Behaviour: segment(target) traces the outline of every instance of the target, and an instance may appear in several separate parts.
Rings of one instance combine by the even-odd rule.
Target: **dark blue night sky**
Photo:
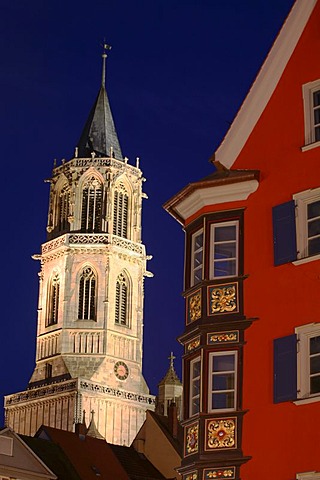
[[[99,88],[101,75],[101,43],[104,39],[113,46],[107,64],[107,89],[123,154],[134,164],[137,156],[147,181],[144,187],[149,199],[144,201],[143,240],[152,259],[148,265],[155,277],[145,281],[145,308],[144,373],[152,393],[157,393],[157,385],[167,370],[169,353],[173,350],[177,356],[176,369],[181,376],[181,349],[175,338],[183,332],[184,308],[182,297],[184,235],[181,228],[162,208],[162,204],[188,183],[204,177],[213,170],[208,160],[221,141],[245,96],[292,5],[294,0],[97,0],[88,1],[77,0],[2,0],[0,8],[1,154],[2,173],[1,190],[2,229],[1,234],[2,272],[1,301],[0,384],[1,408],[3,395],[25,389],[34,366],[39,264],[30,258],[45,240],[49,187],[43,180],[50,177],[54,159],[70,159]]]

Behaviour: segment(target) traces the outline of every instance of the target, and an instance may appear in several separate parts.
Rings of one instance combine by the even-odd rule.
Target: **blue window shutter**
[[[286,401],[295,400],[297,397],[297,339],[295,334],[280,338],[274,340],[274,403],[278,403]]]
[[[273,230],[274,252],[274,265],[276,266],[296,260],[297,256],[296,239],[295,216],[295,202],[292,200],[283,204],[275,206],[272,213],[273,219]]]

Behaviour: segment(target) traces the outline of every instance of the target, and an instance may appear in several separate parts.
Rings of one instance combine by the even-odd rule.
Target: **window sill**
[[[317,141],[303,146],[301,147],[301,151],[304,152],[317,147],[320,146],[320,141]]]
[[[292,262],[292,264],[296,266],[299,265],[313,261],[318,260],[320,259],[320,254],[316,254],[318,255],[315,255],[299,259]]]
[[[298,399],[293,402],[296,406],[307,404],[318,402],[320,401],[320,395],[316,395],[318,396],[313,396],[311,397]]]

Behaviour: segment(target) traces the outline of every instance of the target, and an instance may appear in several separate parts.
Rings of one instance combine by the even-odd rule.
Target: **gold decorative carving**
[[[200,338],[198,337],[194,339],[193,340],[186,344],[186,350],[189,352],[199,347],[200,343]]]
[[[183,476],[183,480],[196,480],[198,479],[198,475],[196,471],[189,473]]]
[[[219,468],[220,467],[213,469],[205,469],[203,472],[203,480],[216,479],[235,479],[235,467],[223,467]]]
[[[198,422],[187,427],[186,428],[185,444],[186,454],[189,455],[197,452],[198,450],[198,428],[199,430]]]
[[[228,285],[216,287],[209,287],[209,294],[210,310],[209,314],[226,313],[233,312],[237,310],[237,293],[236,284],[231,284],[233,285]]]
[[[215,419],[207,421],[207,435],[206,448],[209,449],[236,448],[236,419],[229,419]]]
[[[221,343],[233,342],[237,342],[239,339],[239,332],[237,331],[233,331],[231,332],[221,332],[212,334],[208,334],[208,344]]]
[[[193,295],[188,298],[188,323],[195,321],[201,318],[201,292],[200,290],[196,292]]]

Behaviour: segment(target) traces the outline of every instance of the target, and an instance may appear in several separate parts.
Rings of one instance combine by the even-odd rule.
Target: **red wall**
[[[273,265],[272,207],[291,199],[293,194],[311,188],[320,187],[320,147],[301,153],[301,147],[304,143],[304,125],[302,85],[320,78],[320,1],[315,9],[292,57],[268,105],[232,168],[261,170],[261,177],[259,189],[245,201],[209,207],[210,212],[245,206],[245,271],[249,276],[245,283],[245,293],[244,310],[247,317],[260,317],[246,332],[246,344],[244,351],[244,379],[243,408],[248,410],[244,422],[243,453],[254,457],[241,470],[241,477],[246,480],[293,480],[298,472],[315,470],[320,471],[320,402],[298,406],[290,402],[273,405],[273,339],[294,333],[294,327],[313,322],[320,322],[320,260],[314,261],[297,266],[290,263],[277,267]]]

